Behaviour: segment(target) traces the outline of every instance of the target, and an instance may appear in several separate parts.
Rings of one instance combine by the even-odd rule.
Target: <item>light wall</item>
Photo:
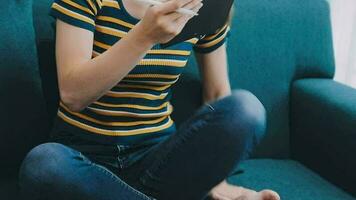
[[[335,53],[336,65],[336,71],[335,80],[345,83],[352,86],[356,88],[356,0],[329,0],[331,8],[332,21],[333,31],[333,36]]]

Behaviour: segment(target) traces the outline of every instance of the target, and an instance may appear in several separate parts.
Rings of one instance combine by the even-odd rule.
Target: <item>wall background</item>
[[[333,31],[333,36],[335,53],[336,65],[336,71],[335,80],[344,83],[356,88],[356,0],[329,0],[331,8],[332,21]]]

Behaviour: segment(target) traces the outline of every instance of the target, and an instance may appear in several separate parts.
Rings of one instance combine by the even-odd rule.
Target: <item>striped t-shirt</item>
[[[55,125],[55,131],[64,131],[82,135],[107,143],[122,144],[137,144],[148,139],[159,140],[167,136],[175,131],[175,125],[170,116],[173,110],[170,100],[171,96],[171,86],[176,83],[186,64],[192,50],[201,53],[212,52],[224,43],[229,32],[229,28],[226,24],[215,34],[206,36],[201,39],[195,38],[180,43],[164,49],[160,48],[160,45],[155,45],[135,67],[114,87],[99,99],[88,106],[80,112],[74,112],[70,110],[61,102],[59,107]],[[104,52],[126,35],[140,20],[132,16],[126,11],[121,0],[55,0],[52,6],[50,15],[67,23],[94,32],[94,39],[92,56],[95,57]]]

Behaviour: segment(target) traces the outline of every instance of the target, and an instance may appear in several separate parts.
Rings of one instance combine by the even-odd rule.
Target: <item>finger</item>
[[[180,13],[176,12],[172,12],[164,16],[165,19],[163,20],[167,20],[171,22],[173,21],[173,22],[180,18],[181,17],[185,15],[185,14]]]
[[[172,12],[164,16],[165,19],[163,20],[174,21],[174,23],[180,22],[178,23],[180,24],[186,22],[194,16],[190,15],[183,14],[176,12]],[[197,4],[190,4],[195,6],[191,8],[193,12],[198,12],[199,10],[203,5],[201,2],[201,0],[195,0],[194,1],[199,3]],[[183,19],[185,20],[181,19],[181,21],[177,21],[180,18],[185,18]]]
[[[197,13],[197,11],[201,8],[203,4],[202,5],[202,0],[194,0],[190,2],[183,6],[182,8],[193,11],[193,13]],[[191,17],[194,17],[195,15],[188,14],[184,14]],[[176,10],[175,12],[177,12]],[[195,9],[196,8],[198,9]]]
[[[203,3],[200,3],[196,5],[192,8],[191,9],[192,11],[198,13],[199,10],[203,7]]]
[[[202,3],[202,0],[194,0],[190,2],[183,6],[183,8],[188,9],[190,10],[199,5]]]
[[[191,2],[196,0],[171,0],[166,2],[165,2],[160,5],[157,6],[157,9],[163,14],[165,14],[173,12],[178,9]]]
[[[176,23],[180,25],[180,24],[184,23],[184,24],[189,20],[195,16],[187,15],[182,15],[182,16],[177,18],[175,22]],[[197,5],[191,10],[194,12],[198,12],[199,10],[203,5],[202,3],[201,3]]]

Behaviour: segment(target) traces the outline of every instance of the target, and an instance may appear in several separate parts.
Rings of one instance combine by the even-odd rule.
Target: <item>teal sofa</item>
[[[245,173],[235,175],[229,178],[229,182],[258,190],[266,188],[270,188],[279,192],[283,200],[353,200],[356,193],[356,90],[342,84],[333,81],[335,67],[334,62],[329,7],[326,0],[237,0],[235,14],[228,46],[230,82],[233,88],[243,88],[251,91],[262,101],[268,113],[268,124],[267,135],[250,160],[244,161],[240,167]],[[2,2],[0,9],[0,128],[0,200],[18,200],[17,175],[19,166],[26,153],[36,145],[46,141],[58,103],[58,93],[54,54],[54,22],[48,15],[51,0],[11,0]],[[173,117],[178,125],[191,114],[200,105],[201,87],[196,63],[192,57],[174,92],[173,103],[175,109]]]

